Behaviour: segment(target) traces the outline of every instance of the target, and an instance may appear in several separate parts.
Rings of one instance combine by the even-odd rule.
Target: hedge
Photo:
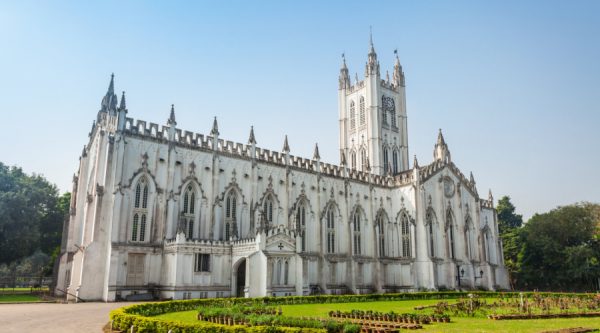
[[[324,329],[266,326],[230,326],[200,321],[196,323],[186,323],[156,319],[151,317],[170,312],[187,311],[194,310],[200,306],[224,306],[231,303],[252,305],[253,304],[276,305],[361,302],[407,300],[446,299],[465,297],[469,294],[473,294],[483,297],[493,298],[504,297],[519,297],[519,292],[488,292],[478,291],[466,292],[445,291],[441,292],[426,292],[387,294],[350,295],[330,295],[248,298],[210,299],[199,299],[175,301],[145,303],[124,307],[111,311],[110,316],[114,327],[125,331],[135,324],[136,332],[166,332],[170,330],[174,333],[279,333],[325,333]],[[553,293],[549,292],[523,292],[525,298],[534,295],[561,297],[594,297],[594,294]]]

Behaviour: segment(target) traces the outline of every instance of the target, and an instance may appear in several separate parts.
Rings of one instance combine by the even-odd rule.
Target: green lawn
[[[36,295],[26,294],[0,294],[0,303],[22,302],[38,302],[42,300]]]
[[[438,332],[487,332],[536,333],[546,330],[575,327],[587,327],[600,328],[600,318],[585,318],[520,320],[512,320],[496,321],[485,318],[468,318],[452,317],[452,323],[437,323],[424,325],[424,329],[414,331],[423,333]],[[353,309],[360,310],[368,310],[388,312],[392,311],[400,313],[407,312],[416,312],[413,308],[419,305],[435,304],[440,300],[412,300],[408,301],[389,301],[375,302],[341,303],[309,304],[282,306],[283,314],[289,316],[328,317],[328,312],[332,310],[348,311]],[[187,322],[196,322],[196,311],[182,311],[155,316],[160,319]],[[454,300],[443,300],[452,302]]]

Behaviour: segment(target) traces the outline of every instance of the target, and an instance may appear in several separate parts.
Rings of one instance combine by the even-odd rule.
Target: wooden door
[[[145,254],[139,254],[130,253],[128,256],[127,284],[127,285],[132,286],[140,286],[144,284],[145,260]]]

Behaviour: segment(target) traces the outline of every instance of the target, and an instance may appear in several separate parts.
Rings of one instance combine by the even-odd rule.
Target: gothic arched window
[[[356,255],[360,255],[361,253],[361,211],[358,207],[354,212],[353,217],[353,254]]]
[[[196,194],[193,186],[190,183],[186,188],[183,195],[183,206],[182,217],[184,225],[186,236],[188,239],[192,239],[194,236],[195,207]]]
[[[385,224],[384,219],[382,214],[377,215],[376,224],[379,232],[378,237],[378,242],[379,256],[381,257],[385,257],[386,255],[385,242]]]
[[[449,250],[450,258],[455,259],[455,241],[454,228],[452,214],[450,210],[448,210],[447,213],[446,220],[446,224],[448,239]]]
[[[235,191],[232,190],[226,195],[225,220],[224,236],[225,240],[229,240],[229,238],[235,235],[237,224],[236,226],[237,220],[236,218],[237,214],[236,210],[237,208],[237,197]]]
[[[355,129],[356,125],[356,111],[355,102],[353,101],[351,101],[350,106],[350,127],[352,130]]]
[[[149,188],[147,180],[145,177],[141,177],[137,183],[135,188],[135,192],[133,212],[133,218],[131,230],[131,236],[130,240],[136,242],[144,242],[146,239],[147,217],[148,213],[148,198]]]
[[[361,161],[361,166],[363,171],[366,171],[367,169],[367,158],[366,151],[363,147],[360,151]]]
[[[298,232],[301,237],[301,251],[304,252],[306,251],[306,208],[303,202],[298,207],[296,213],[296,227]]]
[[[357,152],[353,151],[351,153],[351,167],[352,169],[356,169],[357,160],[356,153]]]
[[[465,228],[464,232],[465,244],[465,253],[467,258],[470,259],[474,259],[473,257],[472,240],[472,221],[469,215],[468,215],[465,221]]]
[[[390,169],[389,166],[389,156],[388,149],[385,147],[383,147],[384,161],[384,172],[386,172]]]
[[[426,214],[426,225],[428,234],[429,248],[429,254],[431,257],[435,257],[435,248],[434,244],[435,240],[434,229],[433,223],[434,224],[433,218],[434,219],[433,213],[429,210]]]
[[[397,150],[394,149],[392,155],[392,169],[394,174],[398,173],[398,154]]]
[[[334,208],[331,204],[326,213],[326,217],[327,223],[326,222],[327,230],[327,253],[334,253],[335,251],[335,227]]]
[[[364,125],[366,121],[366,120],[365,101],[363,96],[361,96],[359,102],[359,109],[360,121],[360,125]]]
[[[400,228],[401,226],[402,257],[411,257],[411,243],[410,226],[410,222],[407,214],[405,213],[401,215]]]
[[[273,199],[271,195],[269,195],[264,199],[263,206],[263,212],[267,228],[271,226],[273,221]]]

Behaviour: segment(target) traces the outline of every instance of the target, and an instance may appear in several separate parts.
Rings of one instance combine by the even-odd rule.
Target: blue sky
[[[287,133],[293,155],[310,157],[316,141],[324,160],[338,164],[337,83],[341,53],[345,52],[349,69],[362,77],[368,50],[369,26],[373,26],[373,39],[383,72],[393,66],[393,50],[397,48],[406,76],[410,156],[417,155],[421,165],[430,162],[438,128],[442,128],[456,165],[466,174],[473,170],[480,194],[486,196],[490,187],[496,198],[510,194],[519,212],[527,216],[578,201],[600,201],[600,130],[600,1],[225,1],[203,2],[167,1],[5,1],[0,4],[0,67],[3,78],[0,82],[2,122],[0,133],[0,161],[44,175],[63,191],[67,191],[81,151],[113,71],[118,92],[125,89],[130,117],[165,124],[171,104],[175,104],[178,126],[189,131],[208,133],[214,116],[218,118],[222,138],[246,143],[250,126],[254,125],[259,146],[279,151]]]

